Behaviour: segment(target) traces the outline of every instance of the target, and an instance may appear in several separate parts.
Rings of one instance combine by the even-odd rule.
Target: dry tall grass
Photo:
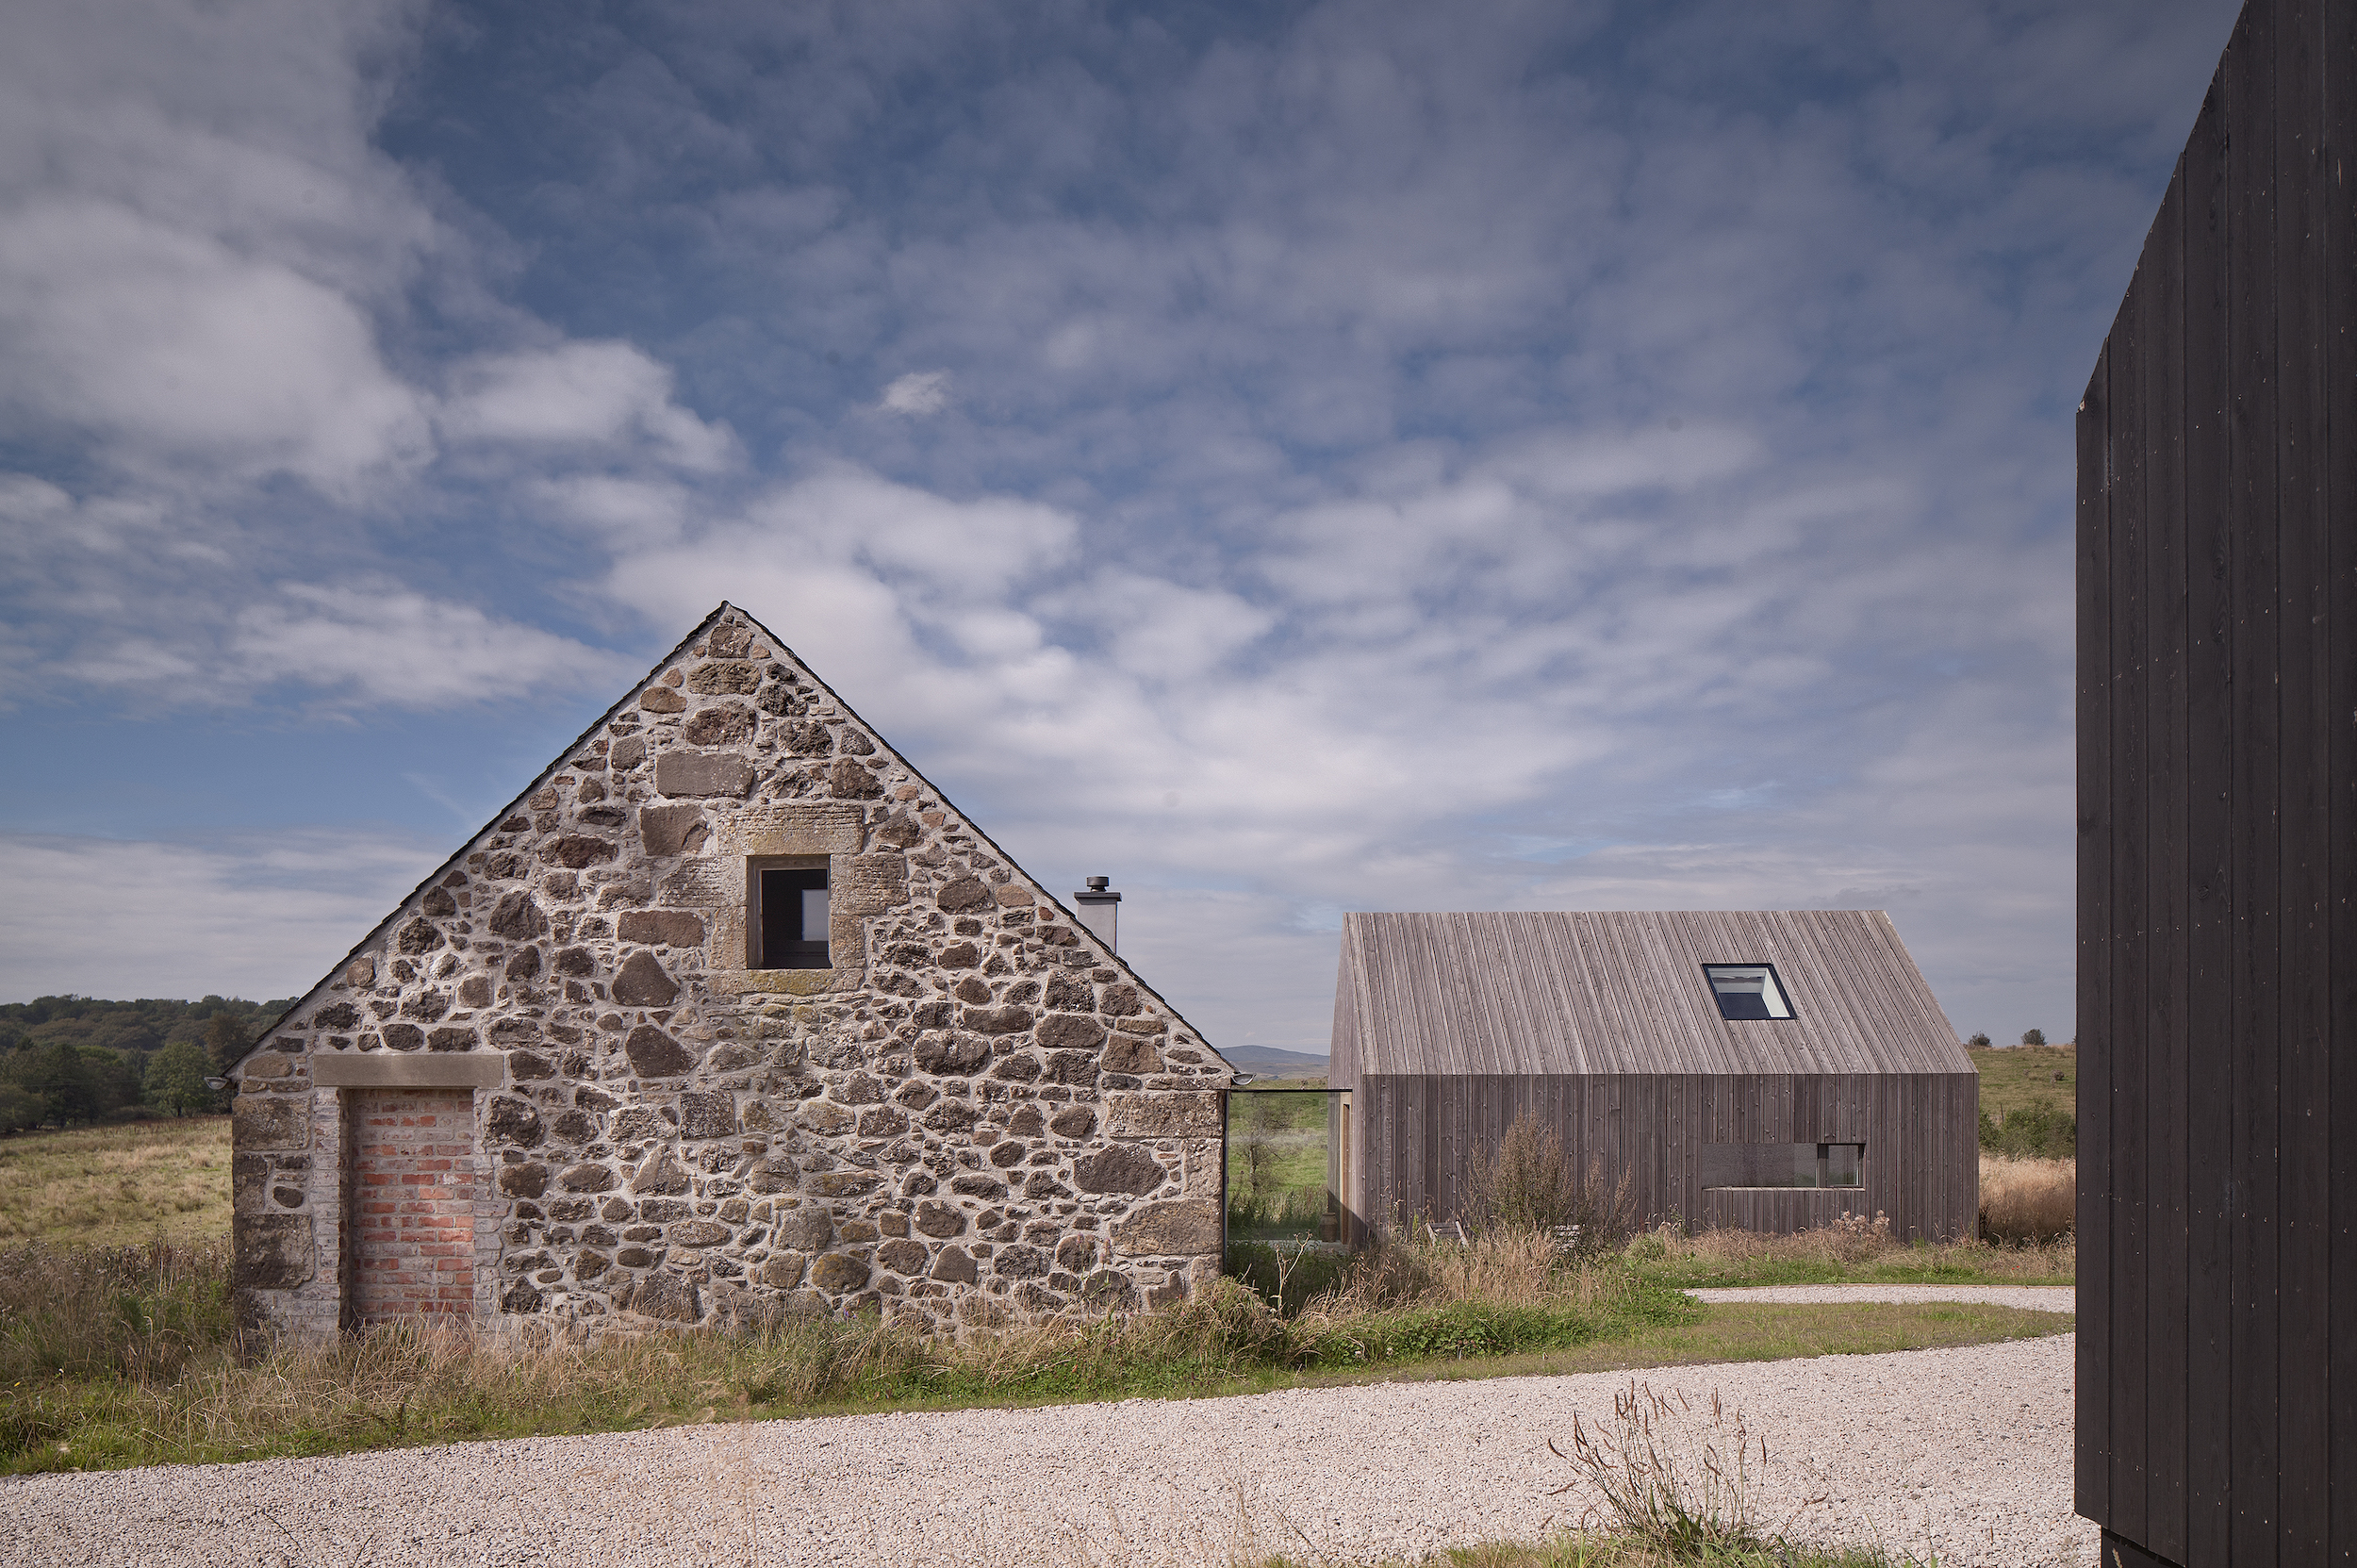
[[[1641,1285],[1617,1262],[1567,1264],[1544,1235],[1491,1233],[1470,1247],[1431,1239],[1388,1245],[1299,1312],[1283,1315],[1235,1279],[1220,1279],[1186,1302],[1157,1311],[930,1342],[874,1319],[788,1319],[741,1329],[524,1344],[511,1338],[390,1327],[321,1345],[240,1345],[228,1312],[224,1259],[159,1246],[140,1249],[22,1248],[0,1253],[0,1469],[217,1460],[544,1432],[610,1430],[728,1415],[777,1415],[848,1406],[946,1404],[1207,1393],[1256,1386],[1295,1370],[1509,1354],[1577,1345],[1668,1315],[1684,1322],[1691,1304]]]
[[[1418,1227],[1385,1234],[1362,1251],[1336,1287],[1311,1299],[1304,1310],[1333,1316],[1397,1311],[1409,1307],[1480,1302],[1517,1307],[1562,1307],[1584,1311],[1601,1310],[1621,1299],[1635,1282],[1624,1270],[1567,1258],[1552,1235],[1527,1228],[1494,1227],[1469,1232],[1463,1240]]]
[[[227,1234],[231,1223],[229,1118],[206,1116],[20,1134],[0,1139],[0,1246],[32,1241],[103,1246],[133,1244],[157,1237],[190,1243]]]
[[[2075,1224],[2076,1160],[2019,1159],[1984,1153],[1980,1160],[1979,1213],[1983,1236],[1994,1242],[2043,1245],[2069,1235]]]

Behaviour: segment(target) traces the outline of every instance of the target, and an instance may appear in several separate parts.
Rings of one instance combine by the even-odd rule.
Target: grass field
[[[1980,1103],[1983,1110],[1999,1116],[2016,1110],[2043,1106],[2075,1112],[2077,1073],[2075,1044],[2056,1047],[2027,1047],[1967,1049],[1980,1076]]]
[[[1064,1325],[963,1345],[923,1344],[867,1321],[786,1324],[754,1334],[693,1333],[529,1351],[506,1343],[392,1330],[321,1347],[239,1345],[225,1293],[229,1150],[225,1117],[25,1136],[0,1143],[0,1470],[19,1471],[314,1454],[503,1435],[633,1429],[679,1422],[1129,1397],[1203,1395],[1374,1379],[1488,1377],[1875,1352],[2021,1338],[2067,1330],[2069,1318],[1977,1306],[1702,1306],[1677,1294],[1678,1286],[1842,1279],[2069,1282],[2073,1261],[2068,1240],[2042,1247],[1894,1247],[1870,1237],[1641,1236],[1624,1255],[1567,1263],[1538,1234],[1391,1246],[1357,1259],[1322,1258],[1323,1280],[1293,1277],[1279,1311],[1234,1280],[1185,1308],[1129,1320]],[[1273,1099],[1270,1138],[1321,1137],[1322,1098]]]
[[[36,1242],[109,1246],[142,1242],[158,1236],[182,1243],[227,1236],[230,1227],[230,1121],[226,1115],[136,1122],[58,1131],[22,1133],[0,1139],[0,1247]]]

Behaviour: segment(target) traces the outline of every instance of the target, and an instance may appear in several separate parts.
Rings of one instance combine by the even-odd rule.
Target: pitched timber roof
[[[1709,1073],[1971,1073],[1974,1067],[1885,912],[1884,911],[1351,913],[1343,920],[1331,1078],[1338,1086],[1364,1075],[1545,1075]],[[1795,1015],[1791,1019],[1730,1021],[1721,1016],[1704,964],[1774,964]]]

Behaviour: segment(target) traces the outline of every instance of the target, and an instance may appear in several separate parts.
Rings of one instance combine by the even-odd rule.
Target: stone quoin
[[[533,1330],[743,1322],[870,1308],[929,1332],[1175,1301],[1217,1272],[1226,1063],[1103,942],[988,839],[765,628],[725,602],[518,799],[427,880],[235,1064],[235,1286],[246,1319],[312,1339],[399,1316]],[[797,922],[796,956],[781,962],[763,919]]]

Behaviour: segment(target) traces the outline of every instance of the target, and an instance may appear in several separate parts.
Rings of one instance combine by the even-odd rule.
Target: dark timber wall
[[[2357,1555],[2357,1063],[2349,1056],[2357,1012],[2351,791],[2357,772],[2357,5],[2251,0],[2236,25],[2086,392],[2078,421],[2080,1242],[2076,1499],[2123,1561],[2213,1565],[2345,1561]]]

